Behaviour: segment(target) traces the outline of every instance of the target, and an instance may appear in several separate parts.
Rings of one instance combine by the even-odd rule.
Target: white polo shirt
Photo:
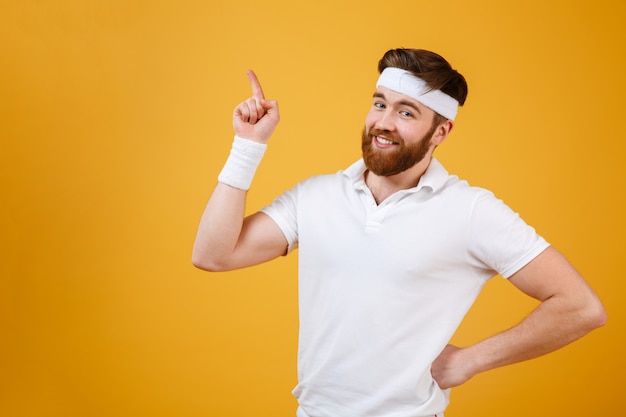
[[[487,280],[498,274],[508,278],[550,245],[492,193],[451,176],[434,158],[416,188],[398,192],[377,205],[364,180],[365,167],[362,160],[335,174],[313,177],[298,184],[262,210],[276,222],[288,240],[290,251],[298,247],[300,328],[298,362],[299,383],[293,391],[301,407],[311,417],[419,417],[443,412],[448,403],[448,393],[437,386],[430,373],[431,364],[448,342]]]

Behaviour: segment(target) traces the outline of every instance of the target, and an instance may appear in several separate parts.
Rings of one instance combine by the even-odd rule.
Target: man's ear
[[[432,137],[431,143],[437,146],[441,144],[446,138],[452,130],[454,126],[454,122],[452,120],[448,119],[438,125]]]

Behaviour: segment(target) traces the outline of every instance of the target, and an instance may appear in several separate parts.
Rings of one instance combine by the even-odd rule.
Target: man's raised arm
[[[235,132],[235,139],[228,159],[218,178],[218,182],[203,213],[198,229],[193,249],[192,262],[198,268],[213,271],[231,270],[256,264],[272,259],[285,253],[287,249],[287,241],[278,226],[264,213],[256,213],[244,218],[246,193],[267,146],[267,142],[279,122],[278,102],[271,100],[266,100],[260,84],[254,72],[248,70],[248,75],[252,88],[252,97],[237,105],[233,114],[233,125]]]

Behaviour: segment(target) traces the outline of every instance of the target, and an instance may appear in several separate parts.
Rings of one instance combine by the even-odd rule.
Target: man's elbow
[[[219,257],[213,257],[198,253],[199,252],[194,251],[192,255],[192,265],[197,268],[205,271],[214,272],[222,272],[232,269],[227,267],[224,263],[220,261]]]
[[[599,305],[598,310],[594,317],[594,322],[595,328],[601,327],[605,325],[607,321],[608,317],[608,316],[605,309],[604,308],[600,302]]]
[[[605,309],[601,302],[598,298],[594,297],[594,299],[590,302],[589,302],[584,314],[584,319],[585,324],[589,331],[596,329],[605,325],[607,321],[607,314]]]

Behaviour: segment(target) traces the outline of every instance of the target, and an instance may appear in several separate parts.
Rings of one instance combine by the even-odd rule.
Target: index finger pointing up
[[[247,73],[249,79],[251,84],[253,97],[257,99],[265,99],[263,91],[259,81],[256,75],[252,70],[248,70]]]

